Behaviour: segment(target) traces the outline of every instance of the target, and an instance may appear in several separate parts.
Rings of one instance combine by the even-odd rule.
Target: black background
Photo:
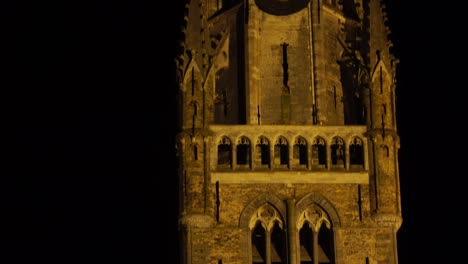
[[[13,147],[8,149],[0,189],[2,226],[0,236],[3,263],[178,263],[177,206],[177,185],[174,141],[176,124],[176,97],[174,61],[183,9],[182,1],[155,1],[143,0],[123,1],[30,1],[4,1],[0,9],[2,17],[6,18],[6,53],[5,90],[7,128],[15,133],[6,139]],[[422,5],[417,1],[392,0],[388,2],[387,10],[392,31],[393,51],[401,61],[398,67],[397,106],[398,130],[401,138],[400,163],[401,192],[404,222],[398,233],[399,264],[447,261],[454,257],[455,248],[452,240],[460,229],[461,216],[454,212],[463,208],[457,201],[463,200],[458,177],[464,177],[453,157],[454,146],[459,146],[458,133],[448,135],[444,125],[465,106],[459,102],[461,86],[456,81],[457,43],[446,30],[458,24],[454,15],[445,20],[441,6]]]

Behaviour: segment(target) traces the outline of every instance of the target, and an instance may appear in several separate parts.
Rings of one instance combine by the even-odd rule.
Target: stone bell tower
[[[179,226],[182,264],[317,264],[322,263],[345,264],[398,264],[396,234],[402,222],[400,201],[398,163],[399,138],[396,125],[395,93],[397,60],[391,52],[385,4],[378,0],[186,0],[181,32],[180,51],[176,59],[179,109],[179,131],[177,138],[179,188]]]

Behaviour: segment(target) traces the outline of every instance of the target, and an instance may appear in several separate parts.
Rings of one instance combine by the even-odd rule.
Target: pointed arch
[[[217,152],[217,162],[218,168],[232,168],[232,154],[233,156],[232,149],[232,142],[230,138],[226,136],[222,136],[218,141]]]
[[[246,136],[242,136],[237,139],[236,146],[236,160],[237,166],[243,166],[248,167],[250,168],[252,160],[251,157],[251,153],[252,147],[251,140]]]
[[[274,147],[274,165],[277,167],[289,167],[289,143],[285,136],[279,136],[276,140]]]
[[[286,206],[284,202],[280,199],[274,195],[270,193],[263,193],[258,196],[249,202],[242,212],[239,219],[239,228],[248,228],[251,220],[257,210],[263,205],[268,203],[269,204],[278,211],[282,220],[284,221],[286,214]]]
[[[382,69],[383,72],[387,74],[387,76],[391,76],[391,75],[386,66],[383,60],[382,59],[378,61],[374,67],[371,74],[371,81],[374,82],[375,78],[379,77],[379,69]]]
[[[223,34],[214,57],[213,56],[212,61],[213,63],[209,66],[207,76],[213,75],[214,76],[221,69],[229,67],[229,48],[230,42],[229,40],[230,34],[228,33],[224,34]],[[226,28],[226,32],[230,32],[230,27]]]
[[[345,168],[346,158],[345,156],[346,154],[345,148],[346,149],[345,141],[340,136],[336,136],[332,138],[332,139],[330,147],[331,155],[331,165],[335,167],[336,168]]]
[[[364,161],[364,141],[361,137],[357,136],[355,136],[351,138],[352,139],[348,142],[349,150],[349,156],[350,166],[356,166],[364,167],[365,162]]]
[[[297,202],[296,207],[297,213],[298,211],[296,222],[300,220],[301,215],[305,212],[308,207],[312,205],[316,205],[323,209],[323,211],[327,214],[333,228],[341,227],[341,223],[339,215],[337,211],[331,202],[323,196],[317,193],[310,193]]]
[[[308,144],[307,140],[303,137],[298,135],[295,139],[293,147],[293,158],[292,160],[294,164],[294,166],[298,167],[308,167]]]
[[[333,229],[341,225],[337,212],[330,202],[324,197],[316,193],[312,193],[301,199],[297,204],[296,226],[299,236],[299,252],[300,263],[334,263],[335,242],[334,241]]]
[[[200,68],[196,62],[194,58],[191,58],[183,74],[183,79],[182,83],[185,85],[181,85],[181,89],[184,91],[186,91],[186,84],[190,77],[191,79],[192,75],[190,74],[191,70],[192,70],[199,75],[197,76],[199,77],[201,82],[199,83],[201,84],[204,82],[202,77]]]
[[[266,137],[262,135],[257,138],[257,140],[255,148],[255,158],[258,162],[259,163],[255,166],[258,168],[269,168],[270,166],[270,156],[271,158],[270,149],[270,142],[267,137]]]
[[[318,136],[312,141],[311,148],[311,163],[313,168],[326,168],[327,164],[327,144],[324,138]]]
[[[285,263],[287,243],[286,236],[286,221],[272,204],[267,202],[260,206],[253,214],[250,219],[248,228],[250,235],[251,261],[248,263],[265,263],[269,264],[278,263]]]

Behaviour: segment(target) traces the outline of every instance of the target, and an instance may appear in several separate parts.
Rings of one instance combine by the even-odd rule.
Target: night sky
[[[125,1],[90,1],[33,1],[29,2],[3,1],[0,7],[1,16],[6,18],[6,69],[4,73],[9,83],[1,87],[6,91],[8,131],[14,131],[7,143],[13,143],[7,154],[5,170],[0,183],[0,215],[3,221],[0,231],[1,250],[9,254],[0,254],[0,263],[163,263],[162,259],[173,259],[164,263],[177,263],[177,185],[174,150],[176,108],[173,64],[183,5],[178,1],[129,0]],[[440,6],[422,6],[415,1],[389,0],[388,13],[394,46],[393,51],[401,61],[398,68],[397,107],[398,130],[401,138],[400,163],[401,191],[404,223],[398,234],[399,264],[432,262],[450,259],[448,243],[461,220],[452,210],[459,207],[456,202],[461,196],[456,179],[466,175],[457,171],[448,154],[456,140],[448,136],[442,127],[455,100],[448,101],[448,89],[462,88],[446,77],[448,58],[453,59],[443,25],[448,21],[434,18]],[[12,256],[15,261],[1,261]]]

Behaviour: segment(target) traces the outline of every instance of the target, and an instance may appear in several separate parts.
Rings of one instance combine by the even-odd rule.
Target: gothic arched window
[[[312,144],[312,156],[311,163],[312,161],[312,166],[316,168],[326,168],[327,162],[327,153],[325,141],[322,137],[316,137]]]
[[[197,145],[193,145],[193,160],[197,161],[198,159],[198,147]]]
[[[345,147],[343,139],[340,138],[340,137],[336,137],[332,139],[331,150],[331,157],[332,165],[336,168],[344,168],[345,166]]]
[[[390,151],[388,146],[384,145],[381,146],[382,150],[382,156],[386,158],[388,158],[390,155]]]
[[[308,161],[308,149],[306,140],[302,137],[298,137],[295,141],[295,143],[293,149],[293,160],[294,164],[299,166],[302,167],[307,167]]]
[[[350,143],[349,150],[350,160],[350,164],[351,166],[355,165],[364,166],[364,153],[363,142],[360,138],[356,137],[355,136]]]
[[[279,137],[276,142],[275,144],[274,151],[274,158],[275,164],[279,167],[288,167],[289,163],[289,146],[287,140],[283,137]]]
[[[252,263],[255,264],[266,263],[266,231],[264,227],[262,226],[261,222],[257,222],[254,229],[251,231],[252,257]]]
[[[251,263],[256,264],[275,264],[286,263],[286,250],[287,246],[286,241],[286,236],[284,224],[282,218],[278,212],[274,207],[267,203],[260,207],[254,214],[249,225],[251,232],[251,259],[252,259]]]
[[[251,145],[250,140],[246,137],[241,137],[238,141],[236,147],[236,151],[237,165],[241,165],[250,166],[251,162]]]
[[[224,137],[219,141],[218,146],[218,167],[225,168],[231,168],[232,166],[232,145],[230,140],[228,137]]]
[[[266,137],[262,136],[260,136],[257,141],[256,146],[255,159],[260,161],[260,164],[257,165],[260,167],[264,167],[269,168],[270,164],[270,145],[269,141]]]
[[[334,250],[333,233],[331,229],[331,224],[327,215],[321,208],[315,205],[312,205],[305,210],[300,216],[298,223],[299,237],[299,250],[300,264],[311,264],[334,263]]]

